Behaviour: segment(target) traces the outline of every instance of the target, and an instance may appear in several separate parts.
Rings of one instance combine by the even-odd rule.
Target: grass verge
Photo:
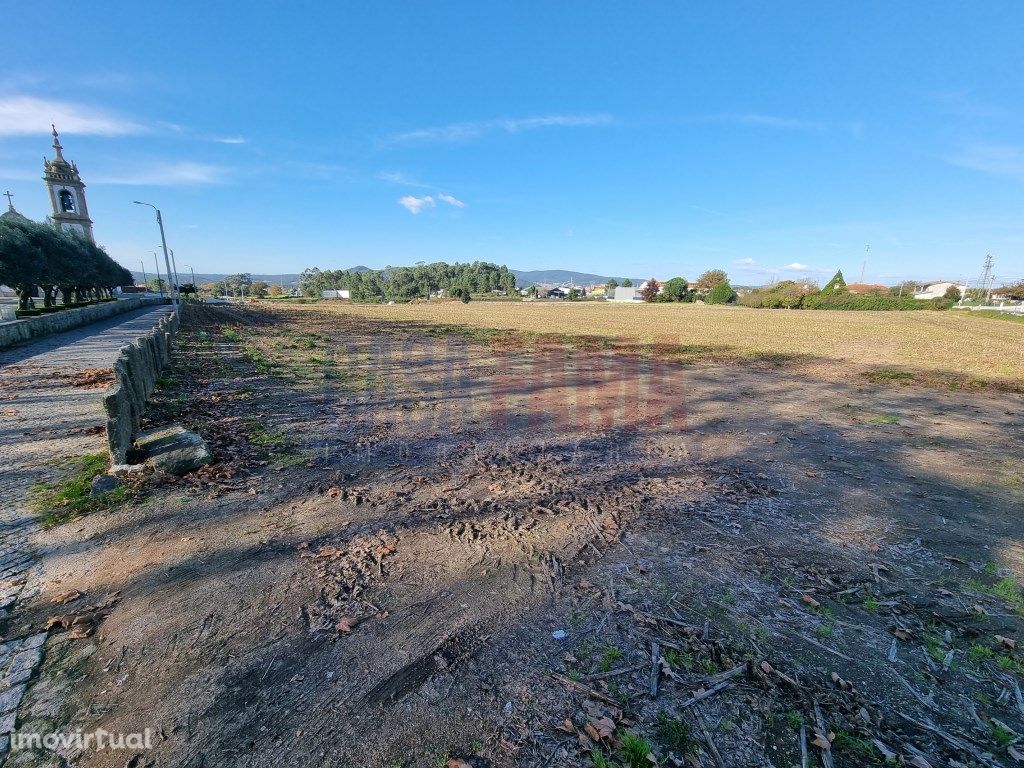
[[[56,484],[35,484],[30,490],[30,502],[34,510],[41,516],[43,525],[47,528],[62,524],[99,509],[104,509],[125,499],[126,490],[123,486],[96,497],[90,496],[92,480],[95,476],[106,472],[109,466],[109,458],[105,452],[86,455],[69,460],[70,475]]]

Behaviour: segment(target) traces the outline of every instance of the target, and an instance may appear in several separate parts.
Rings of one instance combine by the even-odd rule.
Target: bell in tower
[[[68,162],[63,156],[63,150],[56,127],[51,125],[55,155],[52,160],[44,158],[44,174],[43,179],[47,187],[51,204],[51,220],[56,227],[63,231],[76,232],[95,242],[91,220],[88,213],[84,190],[86,186],[82,181],[76,164]]]

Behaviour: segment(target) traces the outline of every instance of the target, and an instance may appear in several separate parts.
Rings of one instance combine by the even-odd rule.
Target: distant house
[[[546,292],[546,297],[549,299],[564,299],[568,294],[568,292],[560,287],[556,287],[551,289]]]
[[[888,287],[880,284],[856,283],[849,283],[847,287],[848,292],[852,294],[888,293]]]
[[[350,299],[350,290],[344,289],[334,289],[330,290],[322,290],[322,298],[329,299]]]
[[[945,281],[927,284],[921,291],[914,294],[914,299],[919,299],[926,300],[944,297],[947,290],[951,287],[957,287],[963,296],[969,288],[966,285],[958,284],[954,282]]]
[[[587,294],[594,298],[605,298],[607,291],[607,286],[602,284],[594,284],[587,290]]]
[[[612,301],[623,302],[634,302],[643,300],[640,291],[642,289],[635,287],[627,287],[617,286],[614,291],[614,295],[610,297]]]

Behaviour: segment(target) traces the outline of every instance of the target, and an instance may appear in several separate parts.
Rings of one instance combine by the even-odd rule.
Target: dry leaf
[[[820,602],[810,595],[806,593],[802,595],[802,601],[806,604],[815,609],[820,607]]]
[[[336,629],[339,634],[346,634],[351,632],[359,623],[359,619],[352,617],[342,617],[336,624]]]
[[[574,725],[570,719],[566,718],[560,725],[556,726],[559,730],[571,734],[576,734],[576,729]]]
[[[340,495],[341,489],[337,487],[331,487],[326,491],[326,495],[332,498],[335,498]]]
[[[995,635],[995,639],[1006,648],[1012,650],[1016,649],[1016,640],[1006,637],[999,635]]]
[[[84,594],[77,590],[70,590],[57,595],[51,599],[51,603],[67,604],[76,600]]]

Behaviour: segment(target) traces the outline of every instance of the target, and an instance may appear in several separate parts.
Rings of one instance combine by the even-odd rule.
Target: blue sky
[[[122,263],[135,269],[159,241],[153,220],[132,199],[155,202],[164,210],[171,247],[199,272],[296,272],[307,266],[338,267],[484,259],[522,269],[565,268],[608,274],[694,278],[707,268],[724,267],[739,284],[806,276],[824,281],[838,267],[858,279],[868,244],[867,281],[975,277],[990,250],[1000,278],[1024,278],[1024,5],[1018,2],[798,2],[646,3],[542,2],[204,3],[24,3],[8,14],[0,88],[0,183],[25,215],[47,215],[40,160],[50,149],[49,124],[56,121],[67,156],[81,168],[98,239]]]

